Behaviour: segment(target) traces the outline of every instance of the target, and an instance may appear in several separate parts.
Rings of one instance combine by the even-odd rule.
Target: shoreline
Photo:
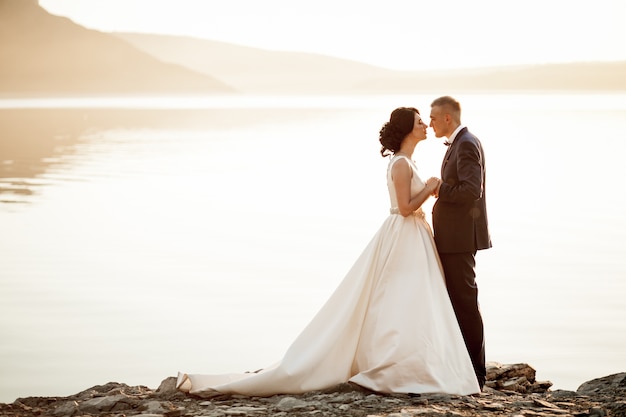
[[[352,383],[343,383],[328,389],[297,394],[284,394],[267,397],[251,397],[214,392],[197,395],[186,394],[176,389],[176,377],[166,377],[156,390],[143,386],[131,386],[115,382],[95,386],[69,397],[20,397],[10,404],[0,403],[0,417],[27,417],[44,416],[67,417],[105,416],[118,417],[134,416],[155,417],[201,416],[210,417],[243,416],[309,416],[324,417],[339,416],[372,417],[453,416],[457,417],[506,415],[511,416],[540,416],[605,417],[626,416],[626,371],[586,381],[576,391],[550,390],[552,382],[535,380],[535,369],[524,363],[504,365],[492,362],[488,365],[486,385],[483,393],[466,396],[439,394],[389,394],[373,392]]]

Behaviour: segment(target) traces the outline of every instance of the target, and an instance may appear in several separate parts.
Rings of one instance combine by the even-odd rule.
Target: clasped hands
[[[442,181],[442,180],[436,177],[430,177],[426,182],[426,189],[429,190],[430,194],[434,196],[434,197],[438,197],[439,191]]]

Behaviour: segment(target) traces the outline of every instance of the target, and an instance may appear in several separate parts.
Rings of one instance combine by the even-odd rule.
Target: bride
[[[426,139],[427,126],[415,108],[402,107],[394,110],[380,131],[381,155],[392,155],[386,172],[391,206],[389,215],[337,288],[321,309],[293,342],[280,362],[254,373],[208,375],[178,373],[177,389],[194,394],[227,393],[254,396],[269,396],[277,394],[295,394],[327,388],[343,382],[352,382],[371,390],[386,393],[442,393],[466,395],[481,392],[446,290],[445,282],[430,227],[426,221],[421,206],[431,195],[439,183],[438,178],[421,179],[411,157],[418,142]]]

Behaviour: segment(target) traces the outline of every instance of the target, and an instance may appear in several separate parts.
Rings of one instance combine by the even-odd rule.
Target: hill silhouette
[[[519,66],[485,68],[431,72],[406,72],[398,73],[393,77],[381,77],[365,81],[355,88],[361,91],[387,93],[397,93],[411,91],[457,91],[478,92],[482,91],[501,92],[578,91],[626,91],[626,62],[577,62],[571,63]]]
[[[345,93],[354,92],[354,86],[372,79],[394,77],[394,71],[349,60],[308,53],[273,51],[236,45],[228,43],[188,37],[134,33],[113,33],[115,35],[163,61],[175,63],[205,74],[210,74],[218,78],[242,91],[250,93]]]
[[[235,92],[259,94],[364,94],[429,93],[533,91],[626,91],[626,62],[590,62],[432,71],[396,71],[349,60],[309,53],[273,51],[190,37],[132,33],[107,33],[87,29],[66,18],[52,15],[39,6],[37,0],[0,0],[0,95],[46,95],[205,94]]]
[[[399,93],[433,91],[517,91],[566,90],[570,91],[593,90],[626,90],[626,62],[591,62],[500,67],[434,71],[396,71],[347,60],[314,54],[263,50],[215,41],[187,37],[133,33],[113,33],[138,48],[165,61],[179,64],[216,77],[245,92],[260,93],[276,92],[285,93]]]
[[[176,64],[162,62],[114,36],[85,28],[66,18],[52,15],[39,6],[37,0],[0,0],[0,89],[0,94],[111,94],[168,93],[178,94],[191,93],[222,93],[234,91],[230,86],[205,74],[200,74]]]

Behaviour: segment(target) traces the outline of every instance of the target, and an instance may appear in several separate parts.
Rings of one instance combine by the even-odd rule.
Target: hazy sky
[[[308,1],[284,0],[40,0],[40,4],[51,13],[68,17],[86,27],[106,31],[126,31],[188,35],[267,49],[311,52],[351,59],[393,69],[421,69],[600,60],[626,60],[626,24],[626,0],[533,0],[517,1],[495,0],[312,0]]]

